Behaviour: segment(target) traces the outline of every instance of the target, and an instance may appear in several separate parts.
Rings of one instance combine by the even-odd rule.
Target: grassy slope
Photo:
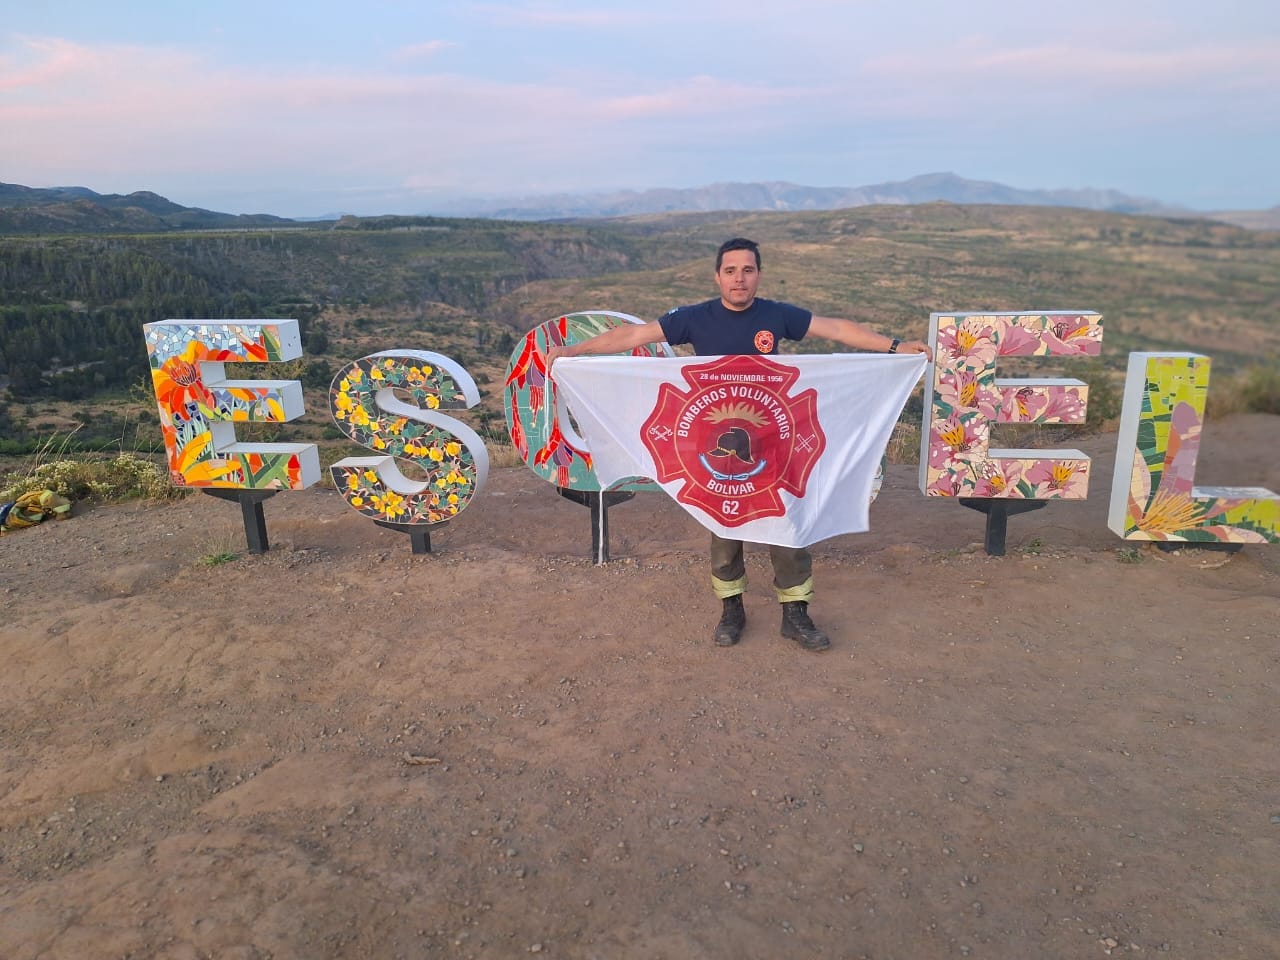
[[[716,223],[646,218],[645,223],[712,244],[729,235],[744,234],[762,242],[765,255],[764,294],[797,302],[821,313],[848,316],[888,331],[924,332],[931,311],[973,310],[1094,309],[1106,315],[1105,353],[1118,360],[1131,349],[1195,349],[1230,367],[1280,352],[1280,237],[1202,221],[1174,221],[1052,208],[934,206],[884,207],[804,214],[750,214]],[[594,278],[590,281],[540,285],[540,297],[521,290],[526,302],[551,306],[581,300],[650,317],[671,305],[711,294],[711,262],[698,261],[649,274]]]
[[[336,369],[344,360],[395,347],[435,350],[456,357],[477,377],[490,416],[500,416],[506,355],[494,349],[504,332],[518,337],[534,324],[571,310],[612,309],[652,320],[671,306],[711,296],[713,250],[726,236],[745,235],[762,242],[765,258],[763,295],[794,301],[822,314],[851,317],[893,334],[923,336],[930,311],[1062,309],[1094,309],[1106,315],[1105,361],[1118,370],[1131,349],[1174,349],[1204,352],[1222,373],[1280,355],[1280,236],[1199,220],[1168,220],[1056,208],[931,204],[803,213],[671,214],[582,223],[541,224],[470,220],[399,221],[401,228],[299,231],[120,238],[119,243],[143,245],[153,255],[225,278],[287,316],[290,301],[317,305],[331,347],[320,360]],[[308,390],[310,433],[329,421],[324,391]]]

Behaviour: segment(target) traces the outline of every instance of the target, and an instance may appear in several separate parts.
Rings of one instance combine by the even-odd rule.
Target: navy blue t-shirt
[[[756,298],[747,310],[736,311],[726,308],[718,297],[702,303],[675,308],[659,319],[666,340],[670,345],[691,344],[698,355],[742,355],[775,354],[780,339],[801,340],[806,335],[812,318],[811,312],[788,303]]]

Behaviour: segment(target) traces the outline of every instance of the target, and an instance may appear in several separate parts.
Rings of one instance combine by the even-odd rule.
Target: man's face
[[[750,307],[756,295],[760,274],[753,251],[748,250],[731,250],[724,254],[716,278],[724,306],[731,310],[740,311]]]

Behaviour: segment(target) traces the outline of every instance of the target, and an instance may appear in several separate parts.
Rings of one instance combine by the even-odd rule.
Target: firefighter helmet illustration
[[[710,410],[706,416],[708,422],[719,426],[733,424],[717,436],[715,448],[700,454],[699,461],[717,481],[743,481],[757,475],[767,467],[767,460],[756,461],[752,455],[752,435],[748,431],[748,426],[759,428],[765,425],[767,421],[757,410],[748,404],[739,403],[723,405]]]

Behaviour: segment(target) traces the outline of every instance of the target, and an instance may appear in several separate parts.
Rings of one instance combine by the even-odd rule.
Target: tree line
[[[210,318],[229,319],[281,316],[280,310],[245,287],[233,264],[223,261],[201,267],[196,257],[162,258],[143,244],[117,240],[81,239],[50,242],[0,241],[0,379],[16,402],[44,398],[73,401],[129,386],[148,373],[143,324],[170,318]],[[291,303],[288,315],[310,320],[317,310]]]

